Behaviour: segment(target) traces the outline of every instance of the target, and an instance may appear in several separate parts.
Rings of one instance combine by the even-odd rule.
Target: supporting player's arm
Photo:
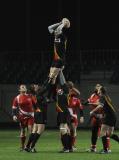
[[[103,104],[100,103],[99,105],[90,112],[90,115],[92,115],[98,110],[101,108],[103,108]]]
[[[61,69],[59,73],[60,84],[65,94],[68,94],[69,92],[68,86],[67,86],[65,78]]]

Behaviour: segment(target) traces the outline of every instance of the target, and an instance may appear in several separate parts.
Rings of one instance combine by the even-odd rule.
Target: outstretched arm
[[[62,22],[58,23],[48,26],[48,29],[51,34],[54,33],[55,30],[61,23]]]

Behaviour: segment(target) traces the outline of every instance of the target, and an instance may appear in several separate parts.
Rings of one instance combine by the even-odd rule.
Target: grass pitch
[[[19,149],[19,131],[17,130],[7,130],[3,131],[4,130],[0,131],[0,160],[118,160],[119,154],[119,144],[111,140],[111,147],[112,153],[108,154],[107,154],[89,153],[88,153],[84,151],[90,147],[90,138],[91,134],[90,131],[83,131],[81,130],[77,131],[78,135],[77,136],[77,146],[78,150],[76,152],[70,153],[58,153],[58,151],[60,151],[62,147],[59,138],[60,138],[58,130],[46,130],[39,140],[36,146],[36,148],[38,152],[36,153],[32,153],[20,152]],[[101,148],[102,149],[101,139],[99,139],[97,144],[97,148],[98,152]],[[117,133],[118,135],[118,130]]]

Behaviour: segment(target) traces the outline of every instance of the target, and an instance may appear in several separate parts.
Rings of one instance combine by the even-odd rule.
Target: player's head
[[[57,93],[58,95],[62,95],[64,91],[62,90],[64,89],[59,88],[61,89],[57,89]]]
[[[106,90],[105,87],[101,86],[98,88],[98,94],[101,95],[105,95],[106,94]]]
[[[96,84],[94,91],[95,92],[97,93],[99,88],[103,85],[100,84]]]
[[[73,82],[71,81],[67,81],[67,85],[69,89],[72,89],[74,86]]]
[[[37,90],[38,92],[38,86],[39,88],[38,84],[31,84],[29,88],[29,92],[32,94],[36,94]]]
[[[22,93],[26,93],[27,91],[26,85],[22,84],[19,86],[19,92]]]
[[[70,28],[70,22],[67,18],[63,18],[62,20],[62,24],[63,23],[65,28]]]

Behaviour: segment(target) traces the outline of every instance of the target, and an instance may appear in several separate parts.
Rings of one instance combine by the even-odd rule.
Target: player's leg
[[[38,126],[37,125],[35,122],[33,126],[32,132],[29,136],[28,141],[26,145],[25,150],[29,152],[31,147],[31,145],[33,141],[35,134],[37,131]]]
[[[23,116],[19,117],[20,124],[19,122],[20,126],[20,133],[21,147],[20,151],[21,149],[21,151],[24,150],[25,146],[26,137],[25,130],[26,126],[27,128],[27,119],[28,118],[24,119],[24,116]]]
[[[97,125],[93,125],[95,126],[92,126],[92,130],[91,141],[91,151],[93,152],[94,151],[95,153],[96,149],[96,145],[98,137],[98,131],[99,127]]]
[[[34,133],[34,137],[31,145],[31,152],[36,152],[35,147],[35,146],[41,135],[44,131],[45,129],[45,124],[37,124],[37,131],[38,132]]]
[[[112,139],[118,142],[119,144],[119,136],[115,134],[113,134],[109,137]]]
[[[103,151],[100,153],[109,153],[108,149],[109,151],[109,149],[107,145],[107,139],[108,141],[107,136],[108,134],[108,136],[112,134],[114,130],[114,127],[113,126],[109,126],[105,124],[102,124],[101,129],[101,134],[103,146]]]
[[[77,123],[76,122],[74,123],[75,122],[71,123],[71,128],[70,133],[71,137],[72,147],[74,151],[78,149],[76,147],[76,143],[77,129]]]
[[[68,131],[68,125],[63,123],[61,123],[59,127],[60,129],[61,139],[64,149],[63,147],[63,152],[69,152],[69,145],[67,144],[69,144],[68,140],[69,142],[69,138],[68,134],[69,136]]]
[[[90,149],[86,150],[88,152],[96,152],[96,145],[98,137],[98,134],[99,126],[95,117],[92,117],[91,122],[91,144]]]
[[[45,128],[45,124],[47,120],[46,111],[45,113],[43,112],[36,112],[34,117],[35,119],[36,126],[34,131],[33,129],[32,135],[33,133],[33,137],[32,142],[30,148],[31,148],[31,152],[36,152],[35,147],[36,144],[38,140],[43,132]]]
[[[31,134],[33,129],[34,122],[34,118],[33,117],[29,117],[27,123],[29,134]]]
[[[45,93],[47,91],[48,92],[47,96],[46,100],[47,98],[47,102],[50,102],[50,99],[55,87],[57,86],[55,86],[57,78],[61,70],[63,70],[64,66],[63,67],[63,63],[61,59],[59,59],[55,61],[54,60],[51,67],[50,68],[49,77],[48,75],[47,83],[45,83],[44,88],[43,86]]]
[[[23,151],[25,147],[26,136],[25,133],[25,127],[20,127],[20,134],[21,144],[20,151]]]

